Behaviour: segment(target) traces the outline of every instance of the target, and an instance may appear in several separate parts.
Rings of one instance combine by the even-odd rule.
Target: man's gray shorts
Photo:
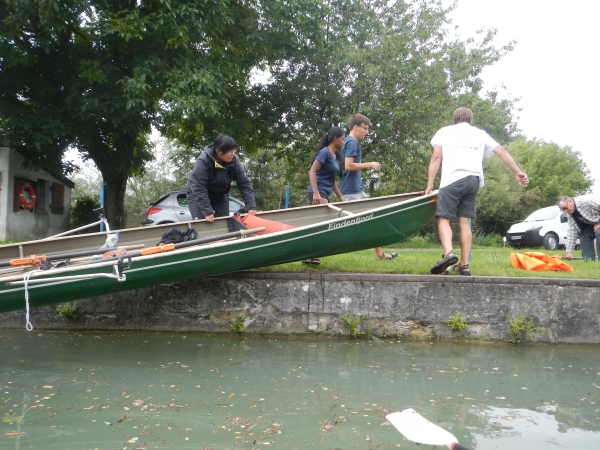
[[[360,200],[368,198],[368,196],[364,191],[360,191],[362,192],[347,194],[348,195],[343,195],[344,201],[353,201]]]
[[[438,194],[436,206],[436,217],[442,217],[450,219],[457,217],[476,218],[476,211],[475,202],[477,193],[479,189],[479,177],[475,176],[468,176],[453,183],[440,189]]]

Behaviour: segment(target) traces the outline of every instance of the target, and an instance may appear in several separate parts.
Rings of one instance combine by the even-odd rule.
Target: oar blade
[[[413,409],[407,409],[400,412],[392,413],[386,416],[389,422],[407,439],[418,444],[445,446],[449,447],[458,440],[452,434],[427,420]]]

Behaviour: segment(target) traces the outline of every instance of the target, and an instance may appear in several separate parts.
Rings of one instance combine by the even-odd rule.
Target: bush
[[[479,230],[473,235],[472,242],[472,246],[489,247],[503,247],[503,236],[494,233],[484,234],[483,230]]]
[[[430,235],[425,235],[417,234],[403,241],[398,245],[394,245],[394,248],[398,246],[404,248],[429,248],[439,246],[439,241],[432,240],[434,237]]]
[[[545,331],[545,327],[535,327],[533,318],[525,316],[527,314],[522,314],[508,322],[508,327],[511,334],[512,338],[509,342],[513,344],[517,344],[523,339],[527,338],[532,332],[541,332]]]
[[[71,229],[77,228],[98,221],[98,218],[93,210],[100,207],[99,198],[98,196],[92,196],[86,195],[75,200],[70,211],[70,223]],[[94,227],[78,232],[81,233],[91,233],[100,231],[99,226],[98,227]]]
[[[340,315],[340,321],[348,327],[350,336],[356,338],[363,334],[358,328],[364,317],[360,316],[356,316],[352,313],[347,315]]]
[[[466,319],[466,315],[460,311],[456,311],[455,314],[450,316],[446,322],[447,325],[453,330],[459,331],[461,332],[465,330],[468,326]]]
[[[66,318],[74,321],[78,319],[83,313],[78,308],[75,301],[69,302],[59,304],[56,308],[57,313]]]
[[[231,325],[231,330],[239,334],[240,334],[244,331],[245,327],[244,322],[245,324],[245,316],[243,315],[238,315],[235,322]]]

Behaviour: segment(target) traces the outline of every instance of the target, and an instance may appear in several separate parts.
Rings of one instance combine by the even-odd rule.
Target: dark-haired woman
[[[336,180],[339,170],[340,150],[343,146],[345,137],[345,130],[339,127],[332,127],[323,137],[317,149],[316,155],[309,172],[309,176],[310,184],[308,188],[308,193],[309,201],[314,205],[328,202],[328,198],[332,191],[336,194],[340,201],[343,201],[343,197],[337,185]]]
[[[310,184],[308,188],[308,197],[311,204],[316,205],[323,203],[328,203],[328,198],[333,190],[340,201],[343,201],[343,196],[336,183],[336,178],[339,171],[340,150],[343,146],[345,137],[345,130],[339,127],[332,127],[323,137],[317,148],[316,156],[309,171],[309,176]],[[320,264],[319,258],[312,258],[301,261],[306,264]]]
[[[216,217],[229,216],[229,193],[232,181],[236,182],[245,203],[245,207],[250,215],[256,215],[256,207],[253,186],[236,154],[237,145],[232,137],[225,135],[219,135],[212,144],[208,145],[197,159],[193,169],[189,175],[187,186],[187,195],[190,212],[194,220],[205,219],[209,222],[213,222]]]

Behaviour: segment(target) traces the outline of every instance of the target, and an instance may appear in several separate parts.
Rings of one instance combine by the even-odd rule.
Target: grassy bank
[[[418,274],[430,274],[430,269],[441,257],[442,251],[440,246],[424,238],[414,237],[409,240],[384,249],[386,253],[396,252],[400,255],[392,260],[376,260],[374,250],[367,250],[321,258],[321,265],[309,265],[297,262],[254,269],[260,271],[286,272],[363,273]],[[523,277],[565,278],[576,279],[600,279],[600,262],[594,263],[580,260],[566,261],[574,270],[573,272],[537,272],[527,271],[511,268],[509,256],[511,251],[522,253],[528,251],[544,252],[549,255],[558,255],[564,258],[566,252],[562,250],[551,252],[539,248],[533,249],[515,249],[501,247],[501,237],[479,238],[475,236],[470,267],[475,276]],[[573,255],[580,256],[580,252],[576,251]],[[459,276],[456,271],[449,274]]]
[[[396,251],[400,256],[392,260],[376,260],[374,250],[367,250],[321,258],[321,264],[316,266],[297,262],[256,269],[262,271],[284,272],[369,273],[414,274],[430,274],[430,269],[441,257],[442,252],[441,248],[384,248],[386,252]],[[549,255],[557,254],[564,258],[566,252],[562,250],[551,252],[540,249],[515,249],[499,247],[493,248],[473,248],[470,268],[475,276],[520,277],[534,277],[580,279],[600,279],[600,262],[594,263],[580,260],[566,261],[573,268],[573,272],[535,272],[512,268],[509,257],[512,250],[521,253],[528,251],[544,252]],[[458,272],[450,272],[458,276]],[[579,255],[580,251],[574,254]]]

